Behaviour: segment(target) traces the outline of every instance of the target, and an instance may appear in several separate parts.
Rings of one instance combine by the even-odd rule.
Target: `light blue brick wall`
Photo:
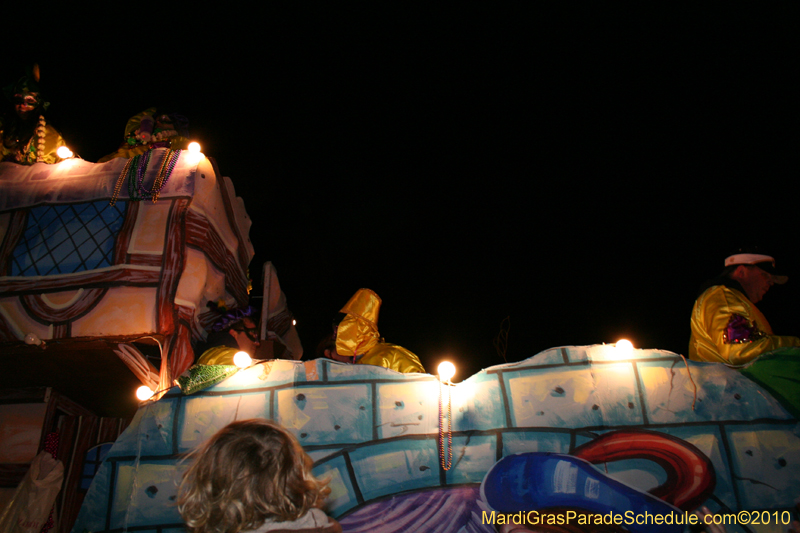
[[[338,517],[376,500],[402,492],[480,483],[489,467],[505,455],[531,451],[568,452],[610,430],[643,428],[671,435],[693,444],[711,459],[718,480],[709,504],[712,509],[781,510],[792,508],[792,500],[800,494],[800,426],[771,396],[735,371],[713,364],[687,363],[671,352],[638,349],[621,360],[611,346],[557,347],[522,362],[492,367],[452,387],[441,387],[433,376],[419,374],[405,375],[368,365],[349,365],[323,360],[309,362],[275,361],[253,367],[193,396],[183,396],[176,387],[159,401],[145,404],[115,446],[92,484],[74,531],[122,529],[165,531],[181,527],[173,499],[181,470],[179,455],[197,446],[232,420],[259,417],[274,419],[290,429],[315,461],[315,474],[331,478],[328,511]],[[646,489],[663,483],[664,471],[648,461],[634,460],[607,464],[608,473]],[[439,449],[440,388],[450,394],[453,450],[452,469],[442,470]]]

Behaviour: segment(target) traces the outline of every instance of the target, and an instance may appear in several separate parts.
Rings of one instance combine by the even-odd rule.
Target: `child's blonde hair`
[[[276,423],[261,418],[233,422],[216,433],[213,437],[190,456],[193,462],[183,476],[178,499],[179,510],[190,531],[197,533],[236,533],[257,528],[266,520],[287,521],[296,520],[312,508],[319,506],[330,491],[325,482],[317,479],[311,474],[312,460],[303,450],[294,436]]]

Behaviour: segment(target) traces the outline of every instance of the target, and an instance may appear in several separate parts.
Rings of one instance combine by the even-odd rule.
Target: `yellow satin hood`
[[[361,288],[339,312],[346,313],[346,317],[338,325],[336,336],[336,350],[339,355],[348,356],[363,356],[357,363],[379,366],[404,373],[425,372],[424,368],[416,355],[401,346],[381,342],[377,326],[379,311],[382,301],[374,291]]]
[[[370,323],[377,330],[379,311],[382,301],[378,295],[370,289],[362,288],[357,291],[339,312],[347,314],[354,315]]]
[[[336,335],[336,350],[339,355],[352,356],[365,354],[379,342],[380,338],[377,325],[380,306],[382,302],[376,293],[368,289],[360,289],[355,294],[339,312],[348,314],[339,324]]]

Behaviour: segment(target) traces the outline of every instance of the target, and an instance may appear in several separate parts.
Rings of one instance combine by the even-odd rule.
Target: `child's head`
[[[192,455],[192,464],[184,474],[179,491],[179,509],[190,530],[199,533],[236,533],[242,530],[256,529],[267,519],[282,521],[295,520],[320,503],[329,491],[324,482],[316,479],[310,472],[312,461],[302,449],[294,436],[274,422],[262,419],[252,419],[233,422],[218,432]]]

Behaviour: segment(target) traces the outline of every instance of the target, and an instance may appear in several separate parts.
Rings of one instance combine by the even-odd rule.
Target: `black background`
[[[235,186],[254,222],[250,234],[257,252],[250,268],[258,286],[262,262],[274,262],[309,358],[333,316],[359,287],[370,287],[382,297],[380,334],[418,354],[430,372],[446,356],[457,362],[457,380],[502,361],[491,344],[504,317],[511,316],[507,361],[521,360],[553,346],[609,343],[626,336],[638,347],[687,352],[690,311],[699,283],[721,271],[723,259],[741,244],[757,244],[777,257],[778,268],[794,278],[786,286],[772,289],[760,306],[778,334],[798,334],[797,172],[798,168],[798,33],[788,4],[647,9],[594,4],[557,8],[543,4],[416,6],[405,4],[271,4],[245,9],[235,4],[193,11],[187,6],[131,5],[124,17],[90,12],[20,14],[18,24],[7,17],[3,85],[18,79],[26,64],[40,63],[43,93],[52,104],[48,116],[75,152],[91,162],[117,149],[127,118],[151,106],[188,116],[192,135]]]

